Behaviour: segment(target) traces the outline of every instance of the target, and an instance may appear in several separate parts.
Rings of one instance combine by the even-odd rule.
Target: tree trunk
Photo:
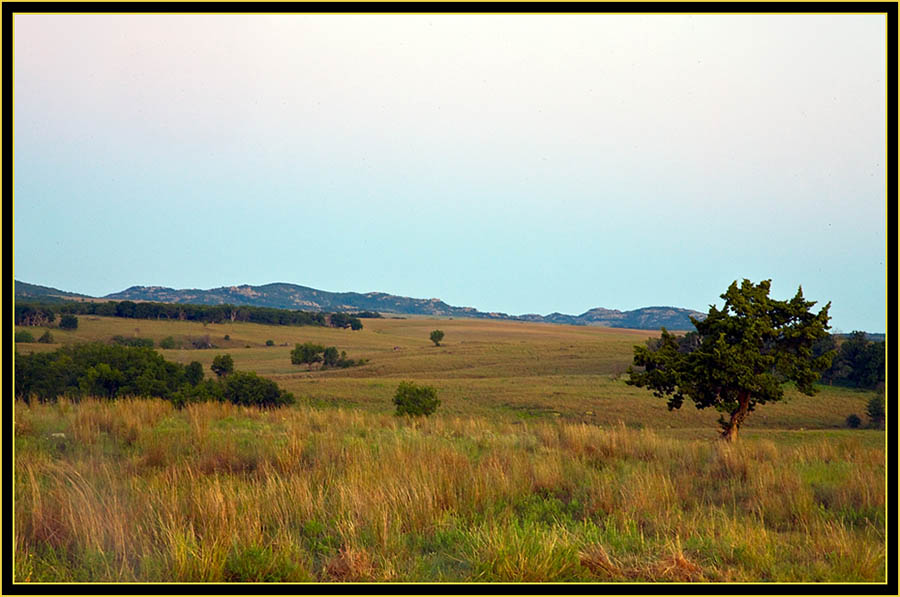
[[[749,405],[750,397],[748,392],[741,392],[738,397],[739,405],[737,409],[732,413],[728,427],[721,433],[724,440],[731,442],[735,442],[738,437],[738,431],[749,412]]]

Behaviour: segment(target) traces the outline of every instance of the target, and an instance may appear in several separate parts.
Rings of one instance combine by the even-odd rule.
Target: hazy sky
[[[706,310],[734,279],[773,279],[773,296],[786,299],[802,284],[807,299],[832,302],[833,328],[885,331],[885,115],[886,17],[877,15],[356,15],[17,15],[14,20],[15,200],[15,278],[98,296],[136,285],[206,288],[245,283],[291,282],[331,291],[381,291],[513,314],[669,305]]]

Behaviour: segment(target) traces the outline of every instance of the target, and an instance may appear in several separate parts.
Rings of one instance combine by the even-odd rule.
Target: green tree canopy
[[[212,371],[218,376],[221,377],[230,374],[234,372],[234,363],[232,357],[228,354],[223,355],[217,355],[213,360],[211,367]]]
[[[799,391],[810,396],[815,393],[814,383],[822,370],[828,368],[834,355],[832,350],[815,358],[812,347],[827,334],[830,302],[816,314],[809,311],[816,302],[803,299],[802,287],[790,301],[779,301],[768,297],[771,281],[765,280],[756,285],[745,279],[739,287],[736,280],[721,297],[726,302],[721,310],[712,305],[703,322],[692,318],[698,336],[691,343],[685,343],[663,329],[657,346],[636,346],[633,365],[629,367],[627,384],[651,389],[656,397],[667,397],[669,410],[680,408],[687,397],[699,409],[711,407],[730,415],[729,419],[720,418],[723,438],[734,441],[744,420],[758,405],[782,400],[784,383],[793,382]]]
[[[433,330],[430,335],[431,341],[437,346],[439,346],[441,341],[444,337],[444,332],[441,330]]]
[[[291,364],[306,364],[310,366],[314,363],[322,361],[321,353],[325,352],[325,347],[321,345],[311,342],[307,342],[303,344],[296,344],[291,353]]]

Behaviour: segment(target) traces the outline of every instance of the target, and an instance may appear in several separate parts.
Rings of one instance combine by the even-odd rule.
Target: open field
[[[663,400],[623,384],[633,347],[653,332],[473,320],[367,319],[363,330],[138,320],[80,317],[78,331],[51,330],[58,342],[109,340],[114,334],[149,338],[209,336],[215,350],[159,350],[167,359],[210,365],[215,354],[230,353],[237,369],[258,371],[297,395],[298,405],[269,412],[217,403],[195,404],[179,411],[161,399],[15,405],[15,578],[19,581],[408,581],[677,582],[690,581],[883,582],[885,575],[885,432],[842,429],[848,413],[863,415],[870,392],[824,387],[815,398],[793,393],[785,403],[762,406],[750,416],[737,446],[716,441],[716,413],[686,407],[669,413]],[[400,380],[436,385],[442,404],[435,416],[417,422],[392,416],[391,396]],[[294,342],[330,344],[370,363],[358,368],[322,371],[289,364]],[[433,346],[427,334],[438,327],[447,333],[441,347]],[[50,350],[55,345],[21,344],[19,351]]]
[[[363,331],[316,327],[270,326],[247,323],[210,324],[81,316],[77,331],[51,330],[58,342],[108,341],[114,335],[147,337],[157,342],[170,335],[177,340],[207,336],[217,348],[205,350],[158,350],[165,358],[185,364],[195,360],[204,365],[207,375],[214,356],[226,352],[233,356],[236,369],[255,371],[294,393],[303,404],[359,408],[378,413],[392,413],[391,398],[400,380],[410,380],[435,386],[442,402],[440,412],[461,416],[489,416],[509,420],[529,420],[536,417],[560,417],[566,420],[605,425],[647,426],[659,430],[696,429],[697,437],[714,437],[719,413],[711,410],[699,411],[690,405],[669,413],[663,400],[654,398],[649,391],[626,386],[624,373],[632,359],[632,347],[659,333],[635,330],[476,320],[412,318],[406,319],[365,319]],[[762,407],[747,419],[746,429],[815,429],[843,427],[847,415],[855,413],[862,417],[871,392],[823,386],[815,398],[787,390],[788,400]],[[345,350],[351,359],[368,358],[366,366],[322,371],[290,364],[290,352],[295,343],[311,341]],[[439,348],[429,340],[429,331],[438,328],[447,333]],[[19,351],[53,350],[56,345],[20,344]],[[36,338],[44,331],[32,328]],[[272,340],[276,346],[266,347],[266,340]]]

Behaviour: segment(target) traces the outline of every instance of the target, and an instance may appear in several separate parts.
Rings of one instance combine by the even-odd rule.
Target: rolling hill
[[[654,306],[628,311],[600,308],[591,309],[579,315],[552,313],[548,315],[530,314],[518,316],[500,312],[483,312],[471,307],[452,306],[437,298],[421,299],[393,295],[381,292],[358,293],[354,292],[330,292],[288,283],[272,283],[258,286],[245,285],[220,287],[211,289],[177,289],[159,286],[135,286],[100,298],[104,299],[216,305],[221,304],[246,305],[300,310],[333,312],[376,311],[380,313],[505,320],[636,329],[658,329],[663,326],[675,330],[693,329],[689,316],[703,318],[703,313],[683,308]],[[92,298],[51,288],[16,282],[16,296],[28,297],[49,296],[64,298]]]

